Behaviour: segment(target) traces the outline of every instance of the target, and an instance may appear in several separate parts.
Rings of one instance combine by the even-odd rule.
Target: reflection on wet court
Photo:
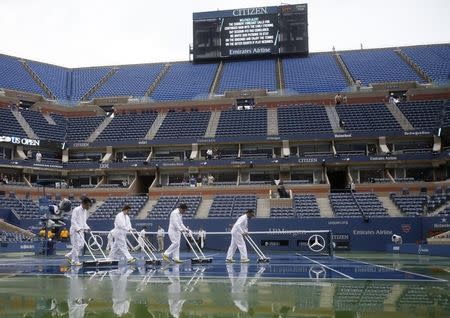
[[[312,257],[287,253],[271,255],[270,264],[242,263],[224,264],[224,255],[215,255],[213,264],[193,265],[188,261],[181,264],[164,264],[160,266],[121,266],[115,269],[103,269],[93,270],[67,266],[60,257],[47,259],[30,257],[10,258],[0,257],[0,317],[7,317],[162,317],[377,317],[381,315],[391,317],[449,317],[450,307],[449,262],[447,258],[393,255],[389,254],[341,254],[334,258],[326,257]]]

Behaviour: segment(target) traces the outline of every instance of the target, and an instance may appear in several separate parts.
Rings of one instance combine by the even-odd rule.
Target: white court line
[[[364,264],[372,266],[379,267],[387,269],[394,271],[401,272],[414,275],[423,277],[428,278],[433,280],[437,280],[443,282],[447,282],[447,280],[433,277],[431,276],[420,274],[412,272],[401,270],[396,269],[381,265],[369,263],[367,262],[356,260],[344,258],[342,257],[335,256],[333,257],[341,259],[343,260],[355,262]]]
[[[326,268],[343,276],[352,280],[354,279],[354,278],[341,272],[321,263],[311,259],[311,258],[305,256],[299,253],[296,253],[296,255],[301,256],[321,266]]]

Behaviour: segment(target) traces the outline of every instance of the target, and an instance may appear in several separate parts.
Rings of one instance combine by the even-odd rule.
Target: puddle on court
[[[323,280],[319,268],[312,279],[307,280],[281,279],[268,279],[263,277],[264,267],[235,265],[227,266],[225,277],[207,277],[203,267],[180,266],[171,266],[164,269],[132,269],[125,267],[118,270],[96,272],[71,270],[65,267],[58,268],[59,274],[34,273],[30,275],[0,275],[0,317],[137,317],[272,317],[276,318],[287,317],[450,317],[450,284],[441,282],[407,282],[351,280]]]

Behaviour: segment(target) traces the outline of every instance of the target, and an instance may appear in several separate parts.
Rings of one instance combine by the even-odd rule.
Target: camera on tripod
[[[70,200],[64,198],[58,205],[48,205],[48,212],[41,217],[41,221],[43,225],[48,231],[57,230],[62,227],[66,225],[65,221],[67,221],[69,214],[72,208],[72,204]]]

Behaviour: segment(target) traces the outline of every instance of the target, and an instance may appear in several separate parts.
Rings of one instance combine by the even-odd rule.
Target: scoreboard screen
[[[306,3],[297,5],[291,5],[251,8],[195,13],[193,15],[193,51],[194,61],[216,59],[285,54],[308,54],[307,9]]]

